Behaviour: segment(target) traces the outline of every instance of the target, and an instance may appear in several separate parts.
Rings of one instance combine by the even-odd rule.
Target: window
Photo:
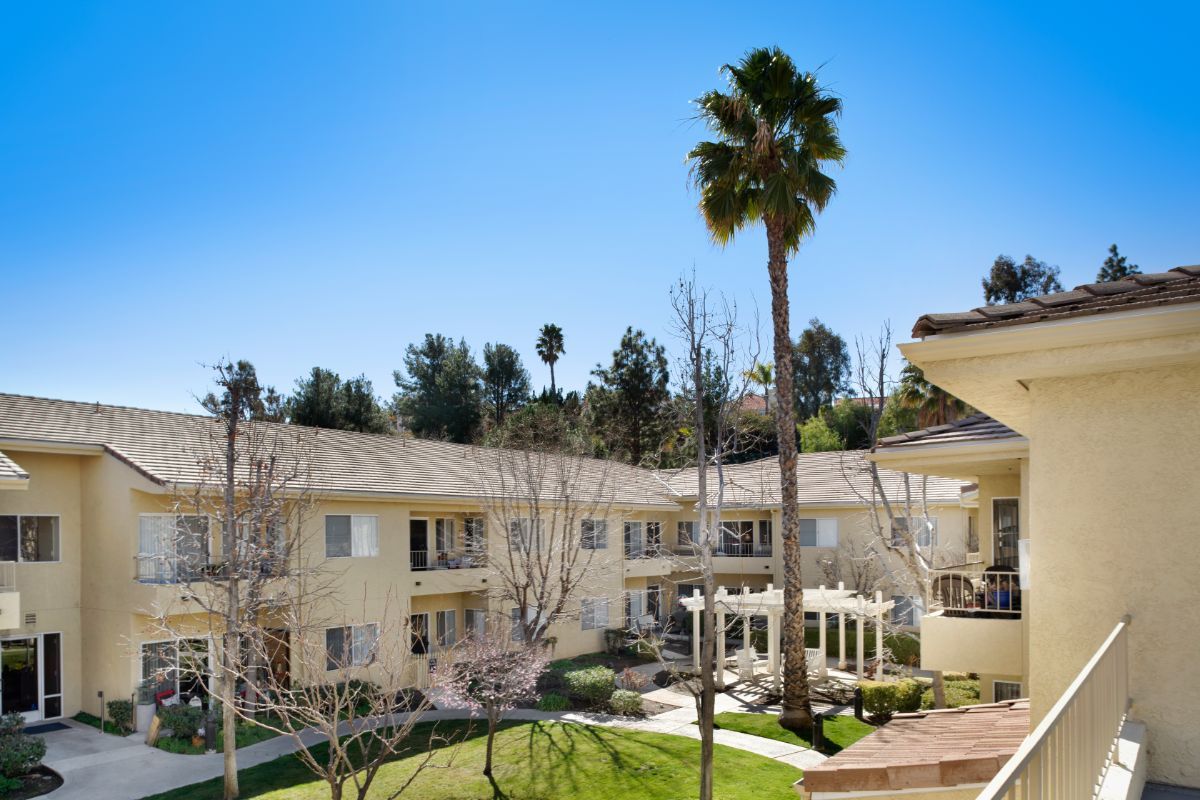
[[[750,555],[753,551],[753,543],[754,521],[729,521],[722,524],[720,548],[720,554],[737,556]]]
[[[911,597],[903,596],[892,596],[894,606],[891,612],[891,620],[893,624],[912,627],[916,625],[915,605]]]
[[[480,517],[469,517],[464,520],[464,547],[468,556],[480,559],[486,556],[486,535],[485,520]]]
[[[609,615],[609,598],[583,598],[581,602],[581,628],[585,630],[602,629],[608,627]]]
[[[899,547],[907,545],[905,533],[912,529],[915,533],[914,537],[918,548],[928,548],[937,546],[937,517],[926,518],[897,518],[892,521],[892,532],[893,546]]]
[[[838,546],[838,520],[833,518],[823,518],[819,519],[799,519],[800,535],[800,546],[805,547],[811,547],[834,548]]]
[[[640,558],[644,552],[644,543],[642,522],[628,521],[624,523],[624,539],[625,555],[630,558]]]
[[[692,547],[698,543],[696,530],[697,528],[697,522],[693,521],[680,521],[677,525],[677,544],[681,547]]]
[[[438,645],[445,647],[449,647],[454,645],[456,641],[456,614],[455,610],[436,611],[436,627],[437,641]]]
[[[765,556],[771,555],[772,551],[772,533],[773,529],[772,520],[768,519],[762,519],[758,521],[758,541],[756,547],[756,555]]]
[[[378,555],[378,517],[371,515],[326,515],[325,520],[326,558],[350,557],[369,557]]]
[[[449,518],[440,518],[435,520],[435,546],[437,553],[444,554],[454,550],[455,544],[454,527],[455,529],[454,520]]]
[[[680,583],[677,587],[677,597],[681,599],[691,597],[699,597],[703,596],[703,584],[685,583]]]
[[[509,546],[511,550],[519,550],[527,553],[540,550],[541,546],[541,520],[517,519],[509,521]]]
[[[581,524],[581,548],[596,550],[607,548],[607,521],[602,519],[582,519]]]
[[[481,609],[465,609],[465,633],[467,637],[478,636],[483,636],[486,632],[486,612]]]
[[[976,514],[970,513],[967,517],[967,549],[969,553],[980,553],[978,529],[978,523]]]
[[[59,545],[59,516],[11,516],[0,516],[0,561],[41,562],[56,562],[60,560]]]
[[[993,702],[1001,702],[1019,699],[1022,697],[1022,684],[1019,682],[1003,681],[993,681]]]
[[[379,635],[378,625],[374,623],[338,627],[326,629],[327,670],[335,670],[352,666],[364,666],[374,661]]]
[[[429,650],[429,617],[427,613],[415,613],[410,615],[410,653],[419,655],[427,654]]]
[[[520,623],[520,617],[519,608],[513,607],[510,612],[512,628],[511,637],[512,641],[522,641],[524,637],[522,627]],[[537,630],[545,627],[547,623],[546,619],[541,615],[536,607],[531,607],[527,610],[526,617],[528,623],[532,623]]]
[[[662,522],[652,521],[645,524],[645,546],[648,555],[656,556],[660,553],[662,544]]]
[[[191,579],[197,576],[208,562],[209,546],[209,520],[208,516],[159,514],[144,514],[139,516],[138,580],[142,582],[167,583]]]
[[[145,643],[141,645],[142,679],[153,682],[155,694],[171,692],[194,694],[206,690],[210,671],[209,658],[210,642],[206,639],[181,639],[170,641]]]
[[[1018,498],[995,498],[992,502],[993,530],[994,534],[993,551],[993,563],[1000,566],[1019,567],[1019,559],[1018,542],[1020,538],[1020,523],[1019,502]]]

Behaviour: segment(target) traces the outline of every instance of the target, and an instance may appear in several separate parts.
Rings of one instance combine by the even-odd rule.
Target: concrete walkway
[[[174,754],[144,745],[143,733],[124,738],[100,733],[96,728],[65,720],[70,729],[41,734],[49,745],[44,763],[61,774],[65,784],[47,797],[57,800],[132,800],[220,776],[224,770],[222,754],[192,755]],[[648,719],[576,712],[545,712],[521,709],[507,713],[505,719],[570,722],[679,736],[699,740],[700,734],[692,698],[676,694],[688,704]],[[770,739],[726,730],[715,730],[714,742],[764,756],[803,769],[825,761],[825,756],[808,749]],[[289,737],[278,737],[238,750],[239,770],[266,762],[294,751],[294,744]],[[736,696],[718,693],[716,711],[771,712],[760,706],[750,706]],[[460,710],[432,710],[422,714],[422,721],[464,719],[472,715]],[[313,733],[303,737],[308,744],[318,743],[323,737]]]

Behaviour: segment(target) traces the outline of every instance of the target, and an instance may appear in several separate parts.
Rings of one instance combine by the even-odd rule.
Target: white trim
[[[63,699],[65,692],[66,679],[64,646],[65,636],[61,630],[48,630],[21,634],[13,634],[0,637],[0,642],[9,641],[23,641],[31,639],[37,639],[36,651],[37,665],[36,665],[38,688],[37,710],[33,712],[15,712],[24,714],[27,722],[35,722],[50,719],[60,719],[65,717]],[[49,717],[45,715],[45,701],[47,696],[45,692],[45,639],[46,635],[59,635],[59,667],[60,687],[57,693],[48,695],[51,697],[58,697],[60,701],[60,712],[57,716]],[[1,708],[0,712],[9,713]]]
[[[7,514],[0,514],[0,517],[16,517],[18,521],[17,526],[17,560],[12,563],[23,564],[63,564],[62,529],[62,514],[25,513]],[[22,556],[20,533],[20,520],[24,517],[38,517],[53,518],[58,520],[55,533],[56,537],[55,548],[58,554],[58,558],[54,560],[47,560],[27,561]]]

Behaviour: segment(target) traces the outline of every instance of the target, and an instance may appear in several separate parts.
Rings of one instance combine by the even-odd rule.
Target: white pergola
[[[825,657],[828,614],[838,615],[839,643],[838,668],[844,670],[846,666],[846,620],[848,616],[854,619],[857,631],[856,644],[856,669],[858,678],[863,679],[865,658],[864,627],[872,621],[876,624],[876,640],[877,678],[883,681],[883,615],[894,607],[894,600],[883,600],[882,593],[877,591],[872,601],[839,584],[837,589],[829,589],[822,585],[816,590],[804,589],[804,611],[819,614],[819,648],[808,655],[818,661],[819,675],[826,675]],[[755,616],[767,616],[767,666],[775,691],[780,691],[782,674],[781,665],[782,617],[784,609],[784,590],[768,585],[765,591],[753,592],[745,586],[740,593],[730,592],[724,587],[718,587],[715,594],[716,626],[718,661],[724,666],[726,616],[743,617],[743,647],[749,647],[750,620]],[[701,619],[704,606],[703,595],[680,599],[681,604],[692,614],[693,663],[696,669],[700,668]],[[724,668],[716,670],[717,687],[724,688]]]

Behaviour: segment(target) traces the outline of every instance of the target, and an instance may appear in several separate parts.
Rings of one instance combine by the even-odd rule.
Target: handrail
[[[1035,729],[978,796],[977,800],[992,800],[1024,798],[1094,798],[1115,751],[1115,746],[1130,705],[1128,686],[1128,634],[1131,618],[1126,614]]]

